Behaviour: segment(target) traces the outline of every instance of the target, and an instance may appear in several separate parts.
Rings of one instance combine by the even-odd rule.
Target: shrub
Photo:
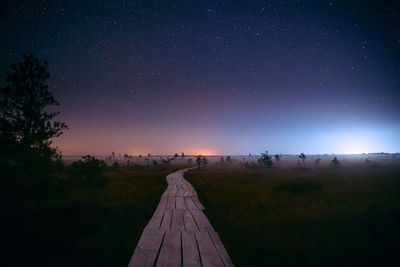
[[[92,156],[88,155],[87,156],[83,156],[81,160],[75,162],[70,166],[69,171],[71,178],[75,181],[76,185],[85,189],[87,194],[87,199],[90,200],[93,198],[98,189],[104,187],[107,183],[107,178],[101,175],[105,167],[104,161],[101,161]]]
[[[331,160],[331,165],[332,167],[336,167],[340,166],[340,161],[336,158],[338,157],[334,157],[332,161]]]
[[[262,153],[260,159],[258,160],[259,164],[263,167],[272,167],[273,164],[272,157],[268,155],[268,151],[265,152],[267,153]]]
[[[297,157],[301,159],[303,163],[303,167],[305,168],[305,163],[306,155],[303,153],[302,153]]]

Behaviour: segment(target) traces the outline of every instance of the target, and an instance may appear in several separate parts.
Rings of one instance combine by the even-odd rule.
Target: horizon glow
[[[361,5],[356,1],[238,1],[232,0],[187,2],[177,1],[14,1],[4,9],[0,21],[2,37],[0,41],[0,77],[4,78],[10,64],[19,62],[24,54],[32,53],[41,59],[49,62],[50,79],[49,88],[60,103],[58,121],[66,122],[70,129],[53,143],[67,155],[109,155],[112,151],[123,154],[172,154],[238,155],[259,154],[267,150],[271,153],[300,154],[400,152],[400,29],[398,22],[399,7],[393,3],[368,1]]]

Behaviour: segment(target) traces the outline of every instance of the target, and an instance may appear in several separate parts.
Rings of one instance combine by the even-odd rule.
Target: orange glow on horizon
[[[195,155],[212,156],[217,155],[217,153],[216,151],[212,149],[199,148],[197,149],[189,149],[187,153],[184,152],[185,154],[190,155]]]

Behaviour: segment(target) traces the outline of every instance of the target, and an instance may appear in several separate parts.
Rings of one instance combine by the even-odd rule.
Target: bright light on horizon
[[[386,129],[378,128],[362,128],[364,129],[356,128],[345,128],[320,135],[320,139],[324,141],[323,142],[325,147],[332,151],[331,153],[340,154],[353,154],[372,153],[387,152],[392,153],[397,151],[390,151],[394,148],[392,132]]]
[[[374,152],[374,148],[373,141],[366,138],[362,136],[344,136],[344,138],[340,139],[338,143],[338,153],[341,154],[356,154],[369,153]]]

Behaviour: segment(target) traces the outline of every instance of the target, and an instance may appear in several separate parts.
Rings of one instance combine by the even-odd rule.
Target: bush
[[[332,161],[331,162],[331,166],[334,167],[339,167],[340,165],[340,161],[336,158],[338,157],[334,157]]]
[[[272,167],[273,164],[272,157],[268,155],[268,151],[265,152],[267,153],[263,153],[262,152],[261,157],[258,161],[261,166],[264,167]]]
[[[98,189],[104,187],[107,183],[107,177],[102,176],[102,172],[105,168],[105,164],[104,161],[101,161],[92,156],[88,155],[82,157],[83,160],[76,161],[71,165],[69,169],[69,173],[71,177],[77,186],[84,188],[87,192],[87,199],[90,200],[93,198]]]
[[[114,162],[111,168],[113,170],[119,170],[120,168],[119,164],[117,163],[119,162]]]

